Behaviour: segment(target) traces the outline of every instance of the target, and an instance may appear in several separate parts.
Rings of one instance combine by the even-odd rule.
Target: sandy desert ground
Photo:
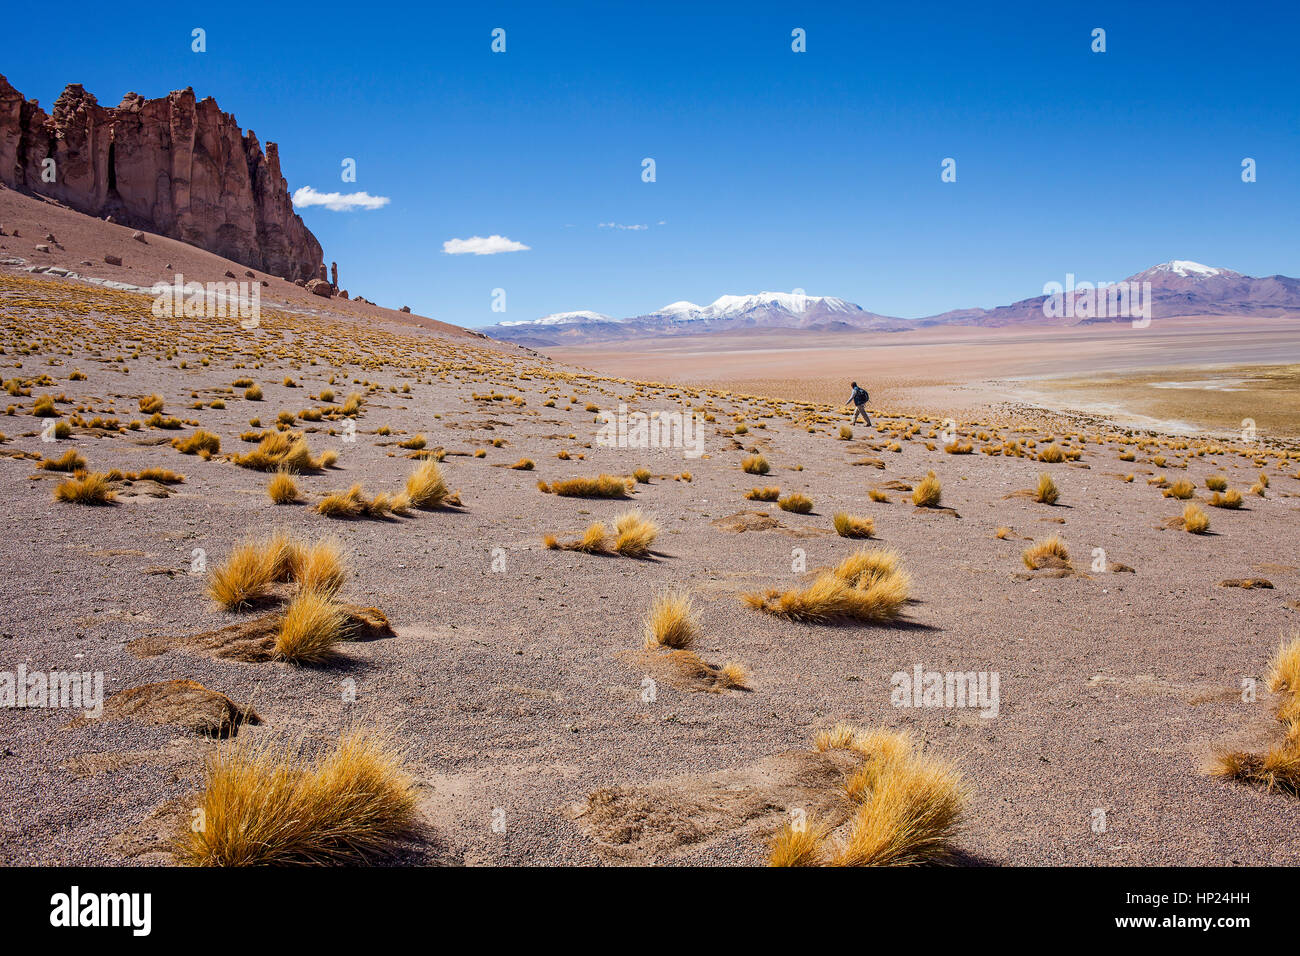
[[[1257,434],[1292,440],[1300,436],[1300,407],[1290,386],[1300,364],[1300,316],[1285,313],[1276,317],[1192,317],[1157,319],[1143,329],[1124,323],[1056,328],[1002,328],[933,327],[900,333],[828,333],[763,330],[620,343],[617,347],[593,346],[546,349],[550,358],[613,375],[707,385],[798,400],[838,404],[846,401],[852,379],[866,383],[876,401],[896,410],[958,419],[1003,409],[1019,416],[1058,412],[1111,424],[1172,434],[1228,437],[1242,432],[1242,419],[1253,419]]]
[[[841,723],[908,731],[962,773],[969,795],[953,859],[970,864],[1297,864],[1294,798],[1204,773],[1215,746],[1255,753],[1279,743],[1278,697],[1263,688],[1269,660],[1300,609],[1300,564],[1295,553],[1300,454],[1284,443],[1146,436],[1116,428],[1018,423],[1005,413],[960,416],[953,437],[938,418],[896,411],[885,386],[873,397],[875,424],[841,435],[848,414],[828,405],[699,385],[710,358],[679,364],[681,386],[589,372],[403,317],[328,302],[265,304],[258,329],[227,319],[154,319],[148,297],[9,268],[0,271],[1,360],[9,407],[0,428],[0,486],[5,497],[3,667],[103,672],[108,706],[98,721],[55,708],[0,709],[0,859],[7,864],[153,864],[177,862],[213,755],[242,741],[285,741],[311,752],[353,727],[381,727],[402,743],[414,777],[420,833],[402,843],[397,862],[463,864],[762,864],[793,810],[844,825],[850,755],[812,749],[814,736]],[[372,612],[330,662],[306,665],[274,657],[285,586],[241,612],[220,609],[206,588],[240,542],[277,531],[340,542],[348,567],[338,600]],[[862,547],[895,549],[911,583],[899,616],[871,622],[801,623],[751,607],[742,595],[803,587]],[[967,708],[902,708],[891,703],[891,674],[923,670],[999,674],[998,716]],[[599,414],[624,404],[644,412],[693,410],[703,423],[703,450],[603,447]],[[317,511],[324,496],[360,484],[366,497],[400,493],[410,473],[433,459],[461,503],[344,520]],[[646,558],[547,549],[545,535],[568,541],[634,506],[661,529]],[[700,624],[694,661],[643,646],[642,622],[659,593],[689,592]],[[272,474],[238,464],[268,432],[303,439],[319,464],[294,474],[299,500],[278,506],[267,496]],[[68,454],[107,479],[115,499],[97,506],[55,500],[55,489],[76,475],[44,467]],[[575,477],[627,476],[648,470],[620,500],[566,497],[537,487]],[[1068,544],[1070,560],[1028,569],[1021,552],[1056,534]],[[224,742],[200,729],[227,705],[257,714]],[[744,495],[767,485],[812,499],[806,515]],[[838,511],[873,519],[871,540],[841,538],[832,525]],[[943,488],[938,507],[915,507],[910,496],[932,470]],[[1210,506],[1212,475],[1244,495],[1239,510]],[[1211,518],[1207,534],[1188,533],[1175,522],[1194,503]],[[1024,496],[1046,472],[1061,493],[1055,506]],[[220,440],[200,455],[177,448],[201,430]],[[197,279],[220,278],[209,255],[187,266]],[[722,663],[744,667],[743,689],[719,680]],[[40,438],[51,419],[69,427],[55,443]],[[771,465],[763,476],[741,470],[757,454]],[[1257,699],[1243,700],[1243,678],[1260,682]],[[1185,479],[1192,498],[1169,497]]]

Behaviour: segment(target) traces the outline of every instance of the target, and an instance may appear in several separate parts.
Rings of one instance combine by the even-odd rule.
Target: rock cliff
[[[178,239],[236,261],[291,280],[315,278],[323,274],[322,248],[293,209],[274,142],[262,148],[254,132],[243,133],[231,114],[222,112],[213,98],[197,99],[191,88],[153,100],[129,92],[117,107],[104,107],[78,83],[66,87],[48,116],[35,100],[26,100],[0,75],[0,182],[11,188],[55,199],[80,212]]]

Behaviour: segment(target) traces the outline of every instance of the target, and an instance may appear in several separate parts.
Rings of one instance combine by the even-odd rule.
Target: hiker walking
[[[851,424],[856,424],[859,414],[868,427],[872,424],[866,409],[866,404],[869,399],[869,395],[867,391],[859,386],[856,381],[851,383],[852,390],[850,400],[846,405],[851,404],[855,406],[855,412]]]

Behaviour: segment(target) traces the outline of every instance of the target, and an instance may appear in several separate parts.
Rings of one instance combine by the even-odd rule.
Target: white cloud
[[[296,207],[322,206],[333,211],[351,211],[357,209],[378,209],[390,203],[389,197],[373,196],[363,191],[349,194],[337,193],[321,193],[308,186],[303,186],[294,192],[292,199]]]
[[[648,226],[643,224],[634,224],[628,225],[611,222],[606,223],[599,223],[598,228],[610,228],[622,230],[639,231],[648,229]]]
[[[444,253],[454,255],[464,254],[487,255],[509,252],[529,250],[531,247],[503,236],[495,235],[487,237],[476,236],[466,239],[453,239],[445,241],[443,245]]]

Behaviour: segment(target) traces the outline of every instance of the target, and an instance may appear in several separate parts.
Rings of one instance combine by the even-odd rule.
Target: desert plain
[[[820,820],[832,842],[853,825],[852,749],[825,744],[837,726],[904,732],[961,778],[962,806],[941,858],[961,865],[1297,864],[1294,791],[1210,772],[1218,754],[1256,755],[1286,747],[1285,688],[1269,691],[1270,659],[1296,631],[1300,584],[1295,542],[1300,483],[1292,390],[1273,403],[1258,396],[1292,374],[1298,334],[1279,319],[1229,331],[1206,318],[1136,330],[1073,329],[1041,334],[952,330],[872,335],[855,354],[838,342],[756,337],[745,349],[696,337],[658,346],[538,354],[365,303],[322,301],[268,275],[255,328],[228,317],[156,318],[148,295],[26,269],[35,264],[146,287],[176,271],[203,282],[245,269],[167,238],[131,241],[130,232],[9,193],[0,266],[0,363],[9,406],[0,422],[0,485],[4,492],[2,670],[102,672],[105,712],[94,719],[57,706],[0,708],[0,860],[6,864],[160,865],[186,862],[212,765],[236,746],[285,747],[307,759],[359,728],[381,733],[401,751],[416,823],[377,862],[462,865],[765,865],[793,817]],[[214,600],[213,580],[244,544],[281,533],[305,545],[332,540],[346,567],[330,596],[353,622],[319,659],[295,660],[279,644],[294,581],[278,577],[232,608]],[[879,616],[780,614],[779,592],[798,596],[862,549],[891,552],[907,593]],[[996,715],[973,707],[899,706],[892,685],[915,670],[998,675]],[[703,454],[679,447],[611,447],[600,440],[605,415],[620,410],[696,415]],[[689,655],[647,644],[642,623],[666,593],[689,597],[695,621]],[[643,555],[565,547],[634,508],[658,529]],[[433,464],[447,487],[423,506],[410,499],[410,475]],[[872,425],[849,424],[848,379],[870,387]],[[568,480],[612,476],[612,498],[555,493]],[[60,486],[97,476],[102,501],[58,500]],[[1248,392],[1149,386],[1210,380],[1257,383]],[[837,514],[856,517],[867,538],[837,534]],[[266,465],[288,443],[303,451],[296,464]],[[294,490],[275,503],[267,489],[286,477]],[[48,254],[29,250],[47,232],[58,239]],[[1230,411],[1204,400],[1207,391],[1237,401]]]

